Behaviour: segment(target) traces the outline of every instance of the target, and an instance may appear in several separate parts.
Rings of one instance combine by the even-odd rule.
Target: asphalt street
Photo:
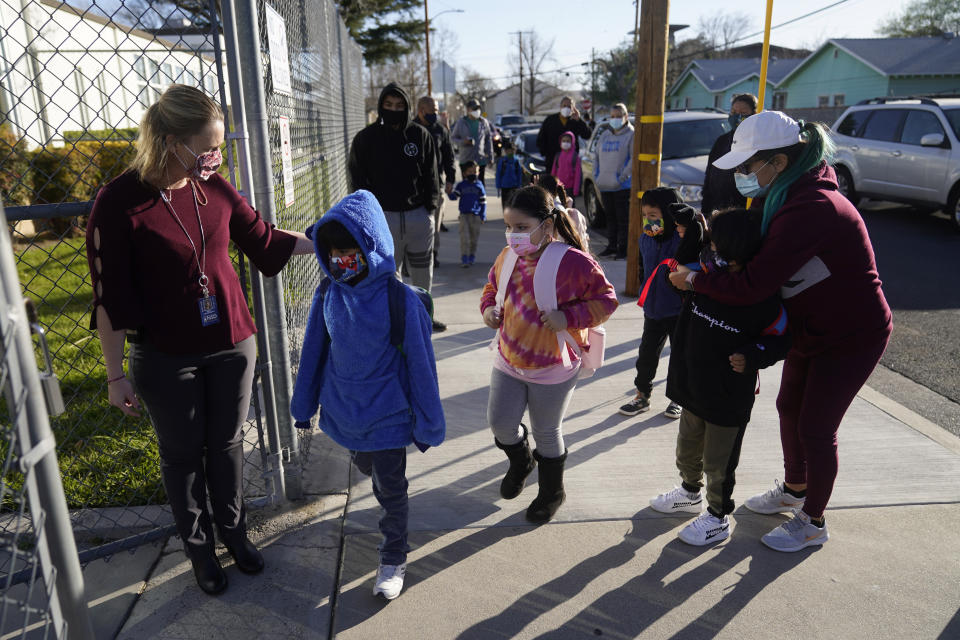
[[[943,213],[928,214],[903,206],[864,200],[860,207],[872,240],[884,291],[894,315],[894,330],[886,353],[868,385],[955,434],[960,436],[960,259],[960,234]]]

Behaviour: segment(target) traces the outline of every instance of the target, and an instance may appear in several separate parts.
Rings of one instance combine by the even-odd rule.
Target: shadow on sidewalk
[[[743,519],[731,537],[714,556],[671,581],[666,579],[703,553],[716,552],[718,547],[692,547],[675,538],[660,550],[656,560],[643,573],[598,598],[560,628],[540,635],[543,640],[590,636],[635,637],[674,609],[683,605],[698,592],[746,560],[751,564],[733,588],[726,591],[720,601],[676,634],[673,638],[713,637],[768,585],[811,555],[812,551],[790,554],[779,554],[761,546],[757,537],[768,530],[766,519]],[[565,574],[527,593],[501,614],[478,623],[460,635],[458,640],[480,640],[501,635],[508,637],[548,612],[576,596],[601,575],[633,560],[644,545],[677,526],[675,517],[659,517],[647,507],[633,517],[633,528],[620,543],[582,562]]]

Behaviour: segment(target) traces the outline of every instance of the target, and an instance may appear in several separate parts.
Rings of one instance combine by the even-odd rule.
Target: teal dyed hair
[[[761,227],[761,234],[766,234],[773,216],[783,205],[790,187],[802,176],[824,162],[832,163],[836,147],[827,129],[821,123],[805,123],[799,120],[801,141],[791,146],[759,152],[754,159],[759,160],[768,160],[781,152],[788,157],[788,168],[774,180],[764,203]]]

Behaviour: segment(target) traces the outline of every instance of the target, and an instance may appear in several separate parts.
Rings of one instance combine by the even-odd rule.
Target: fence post
[[[94,640],[94,635],[85,597],[84,583],[55,451],[55,442],[50,426],[36,363],[36,358],[25,312],[12,245],[3,208],[0,203],[0,302],[5,302],[14,335],[9,347],[13,360],[21,362],[19,376],[25,391],[26,426],[18,419],[21,445],[19,455],[21,466],[28,483],[28,498],[35,527],[42,521],[38,536],[39,550],[46,580],[55,575],[55,604],[66,623],[71,640]],[[61,630],[55,632],[59,638]]]
[[[256,0],[241,0],[235,3],[238,52],[244,72],[241,79],[249,134],[249,158],[253,175],[249,190],[253,196],[265,221],[276,223],[276,202],[273,184],[272,157],[269,135],[263,69],[261,62],[260,34]],[[298,499],[302,496],[301,472],[298,443],[289,409],[293,386],[288,342],[282,275],[267,279],[263,283],[267,334],[274,365],[273,372],[274,388],[276,393],[277,421],[281,448],[287,452],[284,469],[287,498]]]
[[[269,339],[269,331],[265,311],[264,279],[254,265],[248,261],[250,275],[250,284],[256,321],[259,330],[257,334],[260,378],[264,401],[265,420],[267,429],[269,472],[272,492],[271,501],[275,503],[286,498],[286,482],[283,455],[283,440],[280,435],[276,391],[272,365],[272,350]],[[237,39],[236,18],[232,1],[222,4],[222,26],[225,39],[225,50],[233,120],[233,131],[229,137],[237,142],[237,165],[240,181],[250,206],[256,208],[257,204],[252,188],[253,178],[247,146],[249,141],[241,82],[242,73]]]

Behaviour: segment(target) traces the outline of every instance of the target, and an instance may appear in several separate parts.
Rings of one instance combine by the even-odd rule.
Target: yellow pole
[[[769,55],[770,37],[772,18],[773,0],[767,0],[767,4],[761,62],[761,66],[758,97],[758,113],[764,110],[764,105]],[[745,206],[749,209],[752,204],[752,198],[748,198]]]
[[[773,0],[767,0],[767,4],[761,62],[760,81],[758,97],[758,112],[762,111],[764,107],[765,94],[768,68],[770,39],[773,5]]]

